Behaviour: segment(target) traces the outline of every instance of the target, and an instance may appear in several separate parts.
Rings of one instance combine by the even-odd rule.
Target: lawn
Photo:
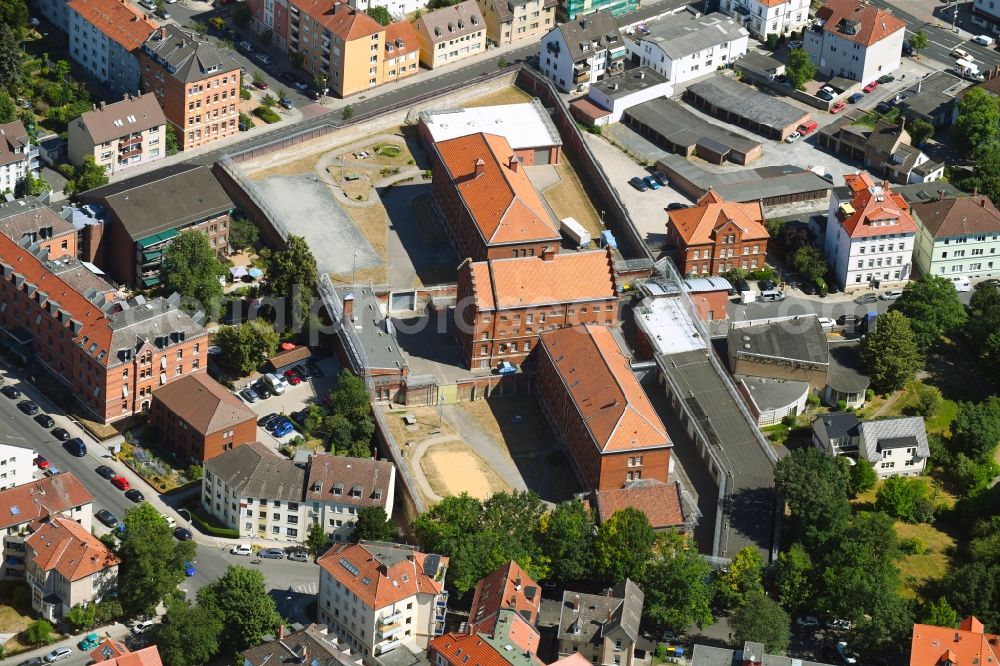
[[[957,415],[958,403],[954,400],[945,398],[937,414],[925,420],[925,425],[928,433],[936,433],[945,436],[950,436],[950,426]],[[902,395],[885,416],[909,415],[914,413],[917,397],[917,388],[921,382],[914,381],[909,383],[903,391]]]
[[[913,525],[897,521],[895,528],[900,539],[913,538],[919,539],[926,547],[926,553],[908,555],[898,562],[897,566],[900,572],[902,585],[901,594],[906,597],[917,597],[917,591],[929,582],[941,580],[948,571],[955,542],[953,538],[933,525],[925,524]]]

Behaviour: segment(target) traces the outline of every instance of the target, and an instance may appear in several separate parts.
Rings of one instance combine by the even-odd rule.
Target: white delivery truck
[[[955,61],[954,69],[957,74],[962,78],[973,81],[983,81],[984,77],[975,63],[970,59],[959,59]]]
[[[591,240],[591,236],[588,230],[572,217],[568,217],[561,220],[561,229],[562,233],[569,237],[578,247],[582,248],[589,247]]]

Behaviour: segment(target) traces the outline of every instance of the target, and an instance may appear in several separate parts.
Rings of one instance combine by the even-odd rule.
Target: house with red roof
[[[906,24],[889,10],[881,8],[865,0],[828,0],[816,13],[817,24],[804,31],[803,44],[819,74],[843,77],[867,84],[898,69],[900,64]]]
[[[376,658],[404,645],[424,650],[432,638],[443,634],[448,595],[444,587],[449,558],[435,554],[424,553],[411,546],[363,541],[359,543],[337,543],[318,559],[320,570],[318,598],[318,622],[326,625],[342,646],[349,648],[352,654],[361,656],[366,666],[374,666]]]
[[[519,364],[532,352],[542,331],[583,324],[615,325],[618,320],[618,301],[612,262],[608,252],[601,250],[559,253],[547,248],[541,255],[474,262],[468,259],[459,266],[455,334],[464,359],[470,369],[494,368],[502,361]]]
[[[432,146],[433,177],[432,181],[433,205],[460,257],[470,257],[474,261],[515,257],[540,256],[546,247],[558,249],[561,243],[560,232],[524,172],[524,168],[505,136],[480,132],[436,142]]]
[[[119,559],[110,549],[87,529],[72,519],[56,517],[41,525],[25,542],[26,562],[26,578],[32,591],[32,608],[48,620],[53,621],[63,618],[74,605],[96,602],[116,591]]]
[[[593,491],[590,502],[592,507],[595,523],[599,524],[611,518],[616,512],[629,508],[635,509],[644,513],[655,531],[673,530],[684,531],[687,526],[681,503],[681,488],[679,482],[667,483],[655,478],[640,478],[625,483],[622,488]]]
[[[846,187],[834,188],[828,212],[824,249],[825,254],[840,286],[847,291],[886,287],[901,284],[908,280],[912,272],[912,258],[917,228],[907,203],[899,193],[893,192],[888,181],[876,182],[866,171],[844,175]]]
[[[912,630],[910,659],[909,666],[990,666],[1000,663],[1000,635],[986,633],[983,623],[971,615],[961,621],[957,630],[951,627],[942,627],[920,624],[915,624]]]
[[[514,610],[533,628],[537,623],[541,601],[541,588],[515,561],[511,560],[482,579],[477,584],[469,614],[469,624],[473,631],[489,630],[487,626],[495,622],[496,616],[503,610]],[[536,652],[538,644],[538,632],[534,631],[535,636],[524,648]]]
[[[113,94],[118,97],[139,92],[140,77],[139,49],[159,25],[138,8],[125,0],[71,0],[67,3],[67,17],[68,51],[71,58],[82,66],[89,75],[107,85]]]
[[[710,188],[698,201],[695,206],[668,212],[667,236],[669,241],[676,249],[676,262],[681,273],[687,275],[719,275],[738,267],[749,271],[765,265],[769,235],[764,225],[764,217],[761,202],[741,203],[727,201]]]
[[[122,644],[110,640],[106,640],[89,654],[96,663],[101,663],[107,666],[162,666],[162,661],[156,645],[151,645],[132,652],[125,649],[124,653],[106,657],[104,655],[112,652],[113,647],[124,648]]]
[[[536,396],[556,438],[563,448],[582,485],[588,490],[606,491],[624,488],[628,482],[652,479],[667,483],[671,463],[671,441],[662,422],[632,371],[629,362],[608,327],[594,324],[545,331],[540,334],[541,344],[537,357]]]

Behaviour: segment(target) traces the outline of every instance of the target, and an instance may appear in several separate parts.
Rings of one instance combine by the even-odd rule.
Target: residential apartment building
[[[20,245],[0,233],[0,348],[38,366],[70,389],[78,406],[98,422],[110,423],[147,409],[155,386],[162,386],[188,373],[203,372],[208,336],[201,323],[202,312],[192,316],[180,309],[180,296],[147,300],[141,296],[127,301],[117,297],[115,288],[73,259],[48,260],[46,251],[23,240]]]
[[[238,397],[206,374],[193,374],[154,390],[149,422],[157,428],[157,442],[186,464],[198,464],[257,438],[257,414]]]
[[[986,29],[987,33],[991,32],[996,33],[1000,26],[1000,4],[995,0],[974,0],[971,10],[971,22],[978,27]]]
[[[67,5],[69,56],[86,70],[90,76],[105,84],[114,96],[119,97],[139,91],[140,80],[139,48],[153,32],[160,28],[158,24],[127,0],[70,0]]]
[[[455,319],[455,333],[463,360],[470,369],[494,369],[502,361],[518,364],[525,360],[536,346],[540,332],[582,324],[614,325],[618,320],[618,301],[612,263],[608,252],[601,250],[557,254],[548,249],[542,256],[490,260],[483,262],[464,261],[459,267]]]
[[[485,51],[487,38],[485,20],[475,0],[465,0],[457,4],[437,9],[420,16],[413,24],[417,34],[420,47],[420,62],[430,69],[459,61]]]
[[[562,140],[560,134],[540,100],[533,98],[532,102],[455,109],[422,111],[417,131],[432,154],[433,145],[455,138],[481,133],[502,136],[508,143],[514,155],[523,167],[544,164],[556,164],[560,163]]]
[[[912,271],[912,258],[917,227],[910,214],[909,206],[900,195],[892,191],[887,181],[877,184],[868,173],[860,172],[856,174],[845,174],[846,188],[833,188],[828,214],[824,248],[827,259],[841,287],[847,290],[888,286],[908,281]]]
[[[556,25],[556,12],[557,0],[477,0],[486,24],[486,35],[488,43],[494,45],[505,45],[528,40],[537,41]]]
[[[35,468],[33,461],[37,455],[36,451],[30,447],[4,443],[0,443],[0,490],[5,490],[12,487],[28,483],[32,480]]]
[[[0,491],[0,503],[5,509],[0,515],[0,534],[2,538],[2,562],[0,566],[0,579],[24,579],[28,554],[25,540],[45,522],[60,516],[79,523],[89,534],[92,526],[92,505],[94,498],[72,474],[67,472],[44,478]]]
[[[866,84],[900,68],[906,23],[888,11],[862,0],[829,0],[815,13],[818,23],[804,32],[803,40],[805,48],[820,74],[844,77]]]
[[[103,542],[74,520],[61,517],[54,517],[43,524],[26,540],[26,578],[31,589],[33,609],[50,621],[61,620],[73,606],[100,602],[106,597],[112,598],[117,592],[117,576],[120,560]]]
[[[648,666],[651,662],[651,652],[636,649],[644,597],[643,593],[635,583],[627,579],[602,594],[579,593],[567,590],[563,593],[557,637],[559,657],[567,657],[577,652],[594,666]]]
[[[581,93],[591,84],[607,76],[624,71],[624,63],[628,54],[626,45],[612,16],[609,11],[600,11],[578,18],[572,19],[555,27],[541,39],[539,54],[539,68],[544,75],[553,81],[557,88],[564,92],[576,91]]]
[[[166,119],[157,99],[151,92],[135,97],[128,93],[123,100],[105,106],[104,101],[68,124],[68,157],[73,164],[80,165],[86,156],[90,156],[111,175],[141,164],[146,164],[160,159],[166,155]]]
[[[384,7],[395,20],[400,21],[405,21],[406,16],[414,13],[418,11],[426,11],[428,3],[424,0],[348,0],[348,4],[353,8],[359,11],[364,12],[373,7]]]
[[[918,476],[923,472],[930,454],[923,417],[900,417],[861,421],[852,413],[834,412],[822,415],[814,421],[812,440],[816,447],[830,455],[843,455],[858,459],[862,456],[871,464],[880,478],[892,476]]]
[[[37,243],[40,248],[47,251],[50,260],[66,257],[75,257],[77,253],[77,232],[76,228],[34,197],[27,196],[8,202],[0,203],[0,232],[15,242]]]
[[[360,659],[349,652],[345,652],[339,640],[331,634],[329,628],[315,623],[294,631],[286,632],[283,622],[279,627],[276,640],[266,639],[261,644],[242,651],[243,666],[273,666],[277,664],[287,663],[291,659],[309,659],[311,663],[322,664],[326,666],[352,666],[360,663]]]
[[[754,643],[746,640],[741,649],[736,650],[725,648],[696,644],[690,659],[691,666],[730,666],[758,664],[766,664],[770,666],[827,666],[830,665],[788,656],[767,654],[763,643]]]
[[[912,631],[909,666],[943,666],[947,663],[954,665],[967,664],[993,664],[1000,663],[1000,634],[991,634],[986,632],[983,623],[973,616],[969,616],[960,621],[957,631],[953,626],[942,627],[923,624],[914,624]]]
[[[448,595],[444,587],[449,558],[434,554],[425,554],[410,546],[363,541],[359,543],[336,544],[318,559],[320,573],[317,600],[319,622],[324,624],[356,654],[360,653],[365,666],[374,666],[377,658],[405,645],[425,650],[432,637],[443,634]]]
[[[186,231],[205,233],[220,258],[229,254],[229,226],[235,205],[216,178],[209,167],[190,164],[177,164],[90,190],[78,196],[80,202],[97,207],[104,222],[101,245],[103,250],[94,262],[118,282],[139,289],[151,288],[158,285],[163,254],[174,238]]]
[[[918,148],[910,144],[910,136],[905,127],[905,117],[900,124],[879,119],[872,128],[860,122],[866,112],[856,109],[842,115],[836,120],[820,129],[816,139],[817,146],[826,148],[835,153],[845,155],[853,161],[862,163],[873,174],[886,179],[893,183],[902,185],[936,181],[944,175],[944,163],[934,162]]]
[[[765,41],[768,35],[786,35],[803,27],[808,22],[810,5],[809,0],[720,0],[720,10],[735,18],[758,40]]]
[[[936,201],[915,203],[910,210],[917,229],[913,259],[917,270],[923,275],[962,275],[974,278],[995,277],[1000,271],[1000,212],[988,197],[980,195],[944,198],[943,193]]]
[[[205,461],[202,487],[202,506],[226,526],[239,531],[242,537],[256,538],[304,543],[313,524],[320,524],[332,542],[350,541],[359,508],[379,505],[391,516],[395,497],[395,467],[388,461],[321,454],[310,456],[305,464],[297,463],[277,454],[260,442],[248,442]]]
[[[505,257],[540,256],[544,248],[560,248],[561,236],[505,137],[493,134],[479,133],[436,142],[432,146],[432,204],[460,257],[469,257],[476,261]]]
[[[37,177],[39,168],[38,157],[38,147],[31,144],[31,140],[22,122],[18,120],[0,125],[0,192],[13,192],[29,172]]]
[[[174,128],[180,150],[186,150],[211,143],[237,133],[241,83],[241,66],[233,57],[204,38],[184,31],[175,25],[168,25],[150,34],[141,46],[142,92],[154,92],[168,121]]]
[[[749,32],[733,19],[719,12],[714,12],[704,16],[695,16],[686,12],[681,12],[648,24],[647,30],[638,32],[625,40],[631,58],[661,74],[672,84],[676,85],[713,72],[721,66],[728,66],[747,53],[749,41]]]
[[[765,227],[762,207],[759,202],[741,203],[726,201],[710,188],[693,207],[668,212],[667,236],[669,241],[676,249],[676,264],[683,275],[719,275],[735,268],[752,270],[765,265],[769,235]]]
[[[100,663],[104,666],[162,666],[162,660],[155,644],[131,652],[121,642],[110,639],[106,639],[88,654],[94,663]]]
[[[607,12],[614,16],[618,16],[636,10],[639,6],[638,0],[561,0],[558,9],[558,21],[573,21],[578,18],[600,12]]]
[[[631,370],[628,359],[623,355],[611,331],[606,325],[593,324],[540,332],[540,350],[537,355],[535,391],[540,406],[585,490],[609,490],[622,488],[627,482],[640,479],[668,480],[672,444],[660,419]]]
[[[388,83],[402,79],[417,73],[420,67],[421,50],[419,36],[413,25],[406,20],[391,23],[385,27],[385,50],[381,61],[380,76],[381,83]]]
[[[495,622],[499,613],[506,610],[515,612],[528,625],[521,633],[526,639],[524,649],[534,653],[538,650],[539,634],[536,627],[541,605],[541,588],[523,569],[516,561],[510,561],[477,582],[468,618],[470,631],[488,630],[487,626]]]
[[[257,35],[271,34],[271,43],[282,51],[286,51],[288,44],[289,12],[288,0],[246,0],[246,5],[250,10],[251,17],[250,28]]]

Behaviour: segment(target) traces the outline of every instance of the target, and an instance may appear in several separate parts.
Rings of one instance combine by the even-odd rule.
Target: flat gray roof
[[[755,356],[786,359],[792,361],[822,364],[829,364],[829,348],[826,336],[816,316],[805,316],[759,324],[742,325],[738,322],[733,322],[727,337],[730,355],[743,353]]]
[[[745,385],[758,408],[763,411],[784,407],[800,399],[809,389],[809,384],[805,382],[754,377],[739,375],[735,378]]]
[[[658,46],[672,59],[676,60],[690,55],[749,35],[748,31],[740,26],[734,19],[719,12],[714,12],[699,18],[684,11],[648,24],[649,33],[635,36],[640,40],[653,42]]]
[[[751,50],[736,60],[736,66],[743,65],[761,71],[777,71],[785,66],[783,63],[771,57],[756,51]]]
[[[377,297],[370,287],[359,286],[351,288],[337,288],[335,291],[342,303],[348,295],[353,296],[353,315],[356,320],[353,327],[357,338],[363,347],[368,367],[374,369],[402,369],[406,364],[399,347],[391,321],[383,314]]]
[[[667,140],[678,145],[695,146],[707,139],[711,140],[744,154],[753,150],[761,145],[759,141],[753,140],[707,121],[693,113],[676,101],[663,98],[648,101],[628,109],[625,113],[640,123],[652,129]]]
[[[668,154],[659,160],[660,164],[694,184],[704,192],[711,188],[728,201],[746,202],[811,192],[824,192],[831,189],[831,184],[816,174],[800,167],[791,165],[784,165],[729,171],[722,173],[709,172],[683,157],[675,154]]]
[[[869,386],[869,378],[861,372],[861,366],[859,354],[860,345],[856,342],[844,342],[842,343],[830,343],[830,362],[827,380],[827,385],[842,393],[859,393],[865,391]]]
[[[781,130],[804,120],[808,112],[764,93],[754,88],[723,75],[716,75],[706,80],[694,84],[688,87],[687,94],[694,95],[717,107],[725,109],[755,123],[777,130]]]
[[[599,91],[612,99],[616,99],[653,86],[667,82],[667,78],[646,65],[607,77],[596,83],[591,84],[591,88]]]

